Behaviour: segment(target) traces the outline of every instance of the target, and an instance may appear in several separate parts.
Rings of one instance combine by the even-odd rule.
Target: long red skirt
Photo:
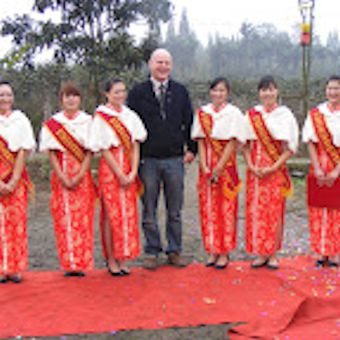
[[[308,207],[309,213],[310,236],[311,246],[312,250],[318,254],[326,256],[332,256],[340,254],[340,210],[338,209],[319,208],[315,207]],[[320,164],[323,171],[328,172],[332,169],[332,163],[325,152],[318,143],[317,146],[317,153]],[[311,168],[311,172],[313,173],[313,168]]]
[[[229,199],[222,194],[221,186],[218,183],[214,184],[204,175],[200,169],[198,186],[200,219],[203,244],[207,253],[214,254],[226,254],[233,250],[236,246],[237,213],[238,211],[238,199],[237,195],[234,199]],[[218,161],[216,154],[212,150],[211,143],[205,143],[205,146],[207,165],[212,170]]]
[[[246,251],[258,255],[271,255],[281,249],[282,243],[283,229],[285,206],[285,200],[280,191],[282,179],[278,172],[264,179],[260,179],[255,176],[248,170],[247,175],[246,202]],[[257,141],[251,141],[251,152],[252,162],[258,167],[267,167],[272,165],[272,162],[261,143]]]
[[[58,252],[61,268],[66,271],[82,271],[92,269],[94,262],[94,225],[95,203],[96,194],[93,180],[90,171],[88,171],[75,189],[69,190],[64,187],[54,172],[52,173],[51,182],[52,195],[51,198],[51,210],[54,222],[54,228]],[[81,165],[71,154],[59,152],[58,155],[62,169],[70,178],[74,177],[79,171]]]
[[[127,187],[122,187],[117,178],[108,165],[103,157],[100,160],[98,177],[100,197],[101,197],[101,206],[100,223],[102,235],[103,251],[106,260],[108,256],[104,240],[104,232],[105,224],[108,224],[111,230],[112,240],[112,247],[113,257],[118,260],[123,261],[135,258],[140,254],[141,247],[140,242],[138,216],[137,199],[137,186],[136,182]],[[130,159],[124,152],[122,147],[111,148],[112,154],[116,161],[121,167],[125,173],[129,173],[130,169]]]
[[[9,275],[22,272],[28,269],[28,248],[27,225],[27,187],[23,180],[21,179],[13,193],[7,196],[1,197],[0,195],[0,275]]]

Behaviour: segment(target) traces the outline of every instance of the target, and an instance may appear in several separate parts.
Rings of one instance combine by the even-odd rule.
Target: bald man
[[[184,185],[184,163],[191,163],[197,150],[196,143],[190,139],[190,132],[193,119],[193,111],[188,92],[184,86],[170,78],[172,67],[172,56],[166,49],[157,49],[152,54],[149,61],[150,78],[146,81],[135,86],[130,92],[128,98],[128,104],[130,108],[137,112],[145,125],[148,132],[148,138],[141,146],[141,157],[139,175],[144,185],[142,225],[145,238],[145,252],[144,267],[148,269],[155,269],[159,266],[158,255],[165,250],[168,257],[168,263],[181,268],[187,264],[181,256],[182,248],[182,227],[181,212],[183,203]],[[163,189],[166,206],[166,226],[167,248],[163,249],[158,225],[157,214],[158,200],[161,188]]]

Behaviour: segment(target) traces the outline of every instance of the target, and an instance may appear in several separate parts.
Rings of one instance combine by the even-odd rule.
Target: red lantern
[[[309,46],[311,43],[311,36],[310,32],[302,32],[301,35],[301,42],[300,40],[301,45],[305,46]]]

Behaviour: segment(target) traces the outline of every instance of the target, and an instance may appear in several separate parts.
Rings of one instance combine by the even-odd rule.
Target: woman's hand
[[[133,171],[132,171],[125,177],[127,178],[127,182],[126,186],[130,185],[135,181],[137,174],[137,172]]]
[[[2,181],[0,181],[0,194],[1,196],[5,196],[11,193],[11,188],[8,187],[8,183],[6,183]]]
[[[217,183],[220,175],[223,170],[223,166],[219,163],[218,162],[214,168],[211,173],[211,177],[210,179],[212,183]]]
[[[266,167],[262,168],[258,170],[259,176],[261,178],[265,178],[269,176],[275,172],[277,170],[273,167]]]
[[[64,173],[61,173],[59,178],[63,186],[67,189],[72,189],[73,185],[72,184],[72,180],[67,177]]]
[[[214,176],[218,176],[217,177],[220,175],[223,170],[223,166],[221,164],[217,163],[212,172]]]
[[[16,180],[12,178],[6,185],[6,187],[8,194],[9,194],[13,193],[18,183],[18,180]]]
[[[19,180],[13,178],[7,183],[0,181],[0,194],[4,196],[8,195],[14,192],[15,189],[17,185]]]
[[[0,181],[0,195],[4,195],[5,185],[5,184],[1,179]]]
[[[255,175],[257,177],[261,178],[261,176],[260,169],[255,166],[251,163],[249,163],[248,166],[249,171]]]
[[[338,168],[336,168],[330,172],[325,176],[324,183],[328,186],[330,187],[333,186],[334,182],[339,178],[340,172]]]
[[[92,153],[89,151],[87,151],[84,159],[82,163],[80,168],[77,173],[74,177],[70,179],[71,189],[75,189],[79,184],[85,175],[87,171],[90,171],[91,161],[92,157]]]
[[[126,187],[130,185],[131,183],[129,178],[128,175],[124,174],[122,170],[118,169],[117,168],[117,172],[116,175],[118,179],[120,184],[122,187]]]
[[[204,176],[208,179],[210,179],[212,174],[211,170],[209,168],[206,164],[200,164],[200,168]]]
[[[315,167],[314,170],[314,176],[315,176],[317,180],[317,184],[320,186],[322,186],[326,184],[326,178],[325,174],[321,169],[320,167]]]
[[[70,189],[75,189],[79,184],[82,178],[82,176],[77,175],[75,176],[74,177],[70,179]]]

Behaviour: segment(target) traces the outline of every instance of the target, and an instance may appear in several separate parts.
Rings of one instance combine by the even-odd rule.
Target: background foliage
[[[233,37],[211,36],[205,47],[190,26],[186,11],[183,12],[177,28],[172,17],[173,7],[170,0],[35,0],[33,11],[42,15],[40,20],[34,20],[26,15],[7,19],[1,22],[1,35],[11,37],[13,49],[10,54],[0,61],[0,76],[11,81],[15,90],[16,105],[30,116],[37,133],[42,122],[58,109],[58,92],[62,82],[71,79],[78,83],[83,92],[83,108],[91,113],[101,100],[103,82],[111,76],[120,76],[131,86],[147,76],[146,62],[152,50],[159,46],[166,47],[172,53],[174,61],[173,76],[188,86],[196,107],[207,101],[209,81],[216,76],[226,76],[230,79],[232,87],[231,100],[244,111],[257,101],[256,89],[259,78],[266,74],[273,74],[279,82],[282,102],[291,107],[297,115],[300,123],[303,121],[301,102],[301,49],[299,45],[299,28],[297,23],[296,33],[292,36],[285,32],[280,32],[271,24],[256,25],[246,22],[242,23],[238,35]],[[311,89],[311,106],[324,99],[324,80],[333,73],[340,73],[340,39],[337,33],[330,33],[326,43],[323,45],[316,34],[314,38]],[[132,25],[141,25],[146,28],[144,38],[137,42],[131,33]],[[53,54],[52,60],[44,63],[36,63],[37,56],[47,51]],[[58,14],[58,20],[53,21],[43,14],[53,11]],[[161,24],[168,22],[167,29],[163,38],[161,34]]]

